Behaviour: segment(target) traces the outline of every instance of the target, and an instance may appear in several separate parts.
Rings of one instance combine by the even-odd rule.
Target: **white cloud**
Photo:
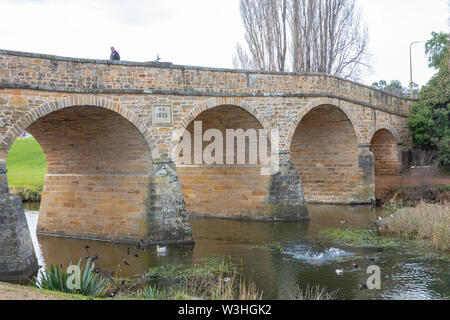
[[[412,41],[429,40],[432,31],[448,31],[447,23],[448,13],[447,0],[430,0],[426,1],[420,0],[360,0],[369,28],[371,50],[373,54],[373,68],[375,73],[365,79],[368,84],[383,79],[388,81],[393,80],[400,80],[405,87],[409,84],[410,65],[409,58],[409,46]],[[428,68],[428,63],[424,53],[424,44],[413,45],[413,81],[423,86],[436,71]]]
[[[0,0],[0,48],[5,49],[44,53],[67,56],[103,59],[109,58],[109,46],[114,45],[120,53],[123,60],[140,61],[154,60],[159,53],[164,61],[182,64],[231,68],[236,42],[243,40],[243,29],[239,14],[239,0],[75,0]],[[389,80],[398,79],[405,85],[409,82],[409,42],[417,40],[428,39],[432,31],[447,31],[448,6],[446,0],[360,0],[363,12],[368,22],[372,51],[374,59],[374,74],[364,78],[368,84],[381,79]],[[434,71],[427,68],[427,63],[423,53],[423,46],[418,45],[414,49],[414,59],[415,81],[424,85]]]

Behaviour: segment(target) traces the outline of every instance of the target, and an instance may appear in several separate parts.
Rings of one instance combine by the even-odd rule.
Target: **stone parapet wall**
[[[0,49],[0,87],[9,88],[23,88],[82,93],[164,94],[241,97],[261,96],[268,97],[332,97],[395,114],[408,115],[411,101],[353,82],[332,76],[312,74],[274,73],[255,71],[220,69],[184,66],[161,63],[141,63],[121,61],[115,62],[100,60],[79,59],[10,51]]]

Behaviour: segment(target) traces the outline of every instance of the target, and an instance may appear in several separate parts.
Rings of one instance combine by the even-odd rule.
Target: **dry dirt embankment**
[[[0,282],[0,300],[72,300],[76,298],[69,295],[55,292],[55,293],[47,291],[42,291],[36,288],[16,285],[14,284],[4,283]]]

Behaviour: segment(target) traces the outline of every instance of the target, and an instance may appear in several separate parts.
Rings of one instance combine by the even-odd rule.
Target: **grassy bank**
[[[237,267],[227,260],[221,259],[206,259],[197,264],[170,265],[150,268],[146,274],[127,279],[105,277],[104,270],[100,270],[90,258],[82,268],[81,259],[78,265],[81,271],[80,289],[72,289],[67,286],[68,274],[60,264],[51,265],[49,269],[41,270],[41,276],[34,279],[34,285],[44,292],[50,290],[74,294],[79,294],[92,298],[105,298],[114,296],[116,299],[173,300],[262,300],[262,294],[251,281],[245,281]]]
[[[10,187],[12,193],[21,196],[24,201],[39,201],[41,196],[44,179],[46,172],[46,161],[44,152],[38,143],[34,138],[17,138],[8,154],[7,161],[6,161],[8,172],[8,180]]]
[[[381,224],[382,231],[386,234],[394,234],[427,246],[430,246],[439,251],[450,252],[450,205],[444,204],[429,204],[422,202],[415,207],[407,207],[401,208],[391,213],[385,218]]]
[[[245,281],[238,268],[226,259],[210,258],[193,265],[170,265],[152,268],[141,278],[140,282],[144,281],[146,284],[139,289],[130,294],[124,294],[122,298],[161,300],[240,300],[260,300],[263,294],[257,290],[254,283]]]

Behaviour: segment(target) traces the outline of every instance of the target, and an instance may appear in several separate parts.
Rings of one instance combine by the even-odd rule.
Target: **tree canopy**
[[[418,102],[414,103],[408,121],[408,125],[414,146],[425,149],[434,149],[439,151],[441,165],[447,170],[450,170],[450,75],[449,71],[450,57],[450,53],[447,46],[441,53],[438,49],[431,50],[427,48],[427,52],[430,58],[430,66],[435,62],[439,61],[439,72],[420,90]],[[433,38],[430,41],[437,38],[438,33],[432,33]]]
[[[425,52],[428,56],[429,66],[431,68],[440,69],[440,64],[443,58],[448,50],[449,40],[449,34],[442,32],[440,33],[432,32],[432,38],[426,42],[425,48]]]
[[[382,90],[397,96],[409,98],[411,96],[410,91],[411,91],[410,87],[403,87],[400,81],[398,80],[393,80],[388,84],[385,80],[381,80],[378,82],[374,82],[371,86],[377,89]],[[415,83],[413,83],[413,97],[418,97],[419,91],[419,86]]]

